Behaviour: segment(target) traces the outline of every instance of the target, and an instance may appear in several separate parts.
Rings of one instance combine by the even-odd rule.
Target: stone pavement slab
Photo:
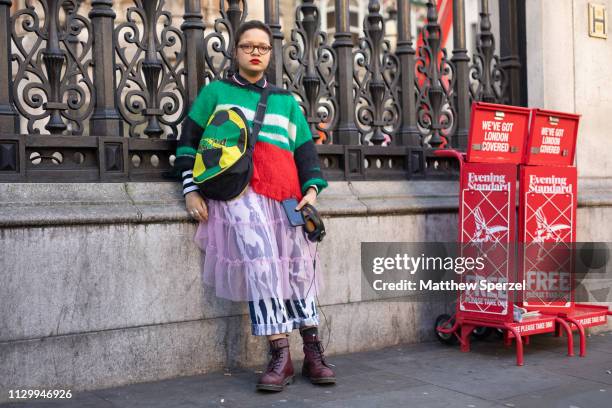
[[[457,347],[444,346],[438,343],[424,343],[398,346],[372,351],[330,356],[329,360],[336,368],[338,384],[329,386],[315,386],[300,376],[301,362],[294,357],[296,381],[280,393],[264,393],[255,391],[255,384],[259,375],[258,368],[237,368],[229,371],[85,392],[75,392],[73,399],[60,401],[40,400],[2,404],[1,408],[128,408],[265,407],[322,407],[326,408],[413,407],[457,407],[474,408],[533,407],[600,408],[612,406],[612,332],[589,336],[587,343],[587,356],[583,358],[566,356],[565,339],[548,335],[536,336],[525,349],[525,367],[516,367],[514,348],[505,348],[500,340],[494,336],[484,341],[473,341],[471,353],[461,353]]]

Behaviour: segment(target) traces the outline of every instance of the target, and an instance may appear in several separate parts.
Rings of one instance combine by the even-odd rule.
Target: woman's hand
[[[306,193],[298,204],[296,208],[297,211],[301,210],[304,205],[308,203],[314,206],[316,202],[317,197],[317,193],[315,188],[311,187],[309,187]]]
[[[187,193],[185,197],[187,210],[194,219],[198,221],[207,221],[208,217],[208,213],[206,204],[203,198],[198,191],[192,191]]]

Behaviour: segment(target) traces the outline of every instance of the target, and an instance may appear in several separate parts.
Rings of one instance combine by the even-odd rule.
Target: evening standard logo
[[[501,238],[500,233],[504,233],[509,229],[505,226],[501,225],[495,225],[489,226],[483,214],[479,207],[474,210],[475,230],[472,238],[472,242],[478,243],[487,242],[498,242]]]
[[[559,234],[560,231],[569,229],[572,227],[569,225],[560,223],[556,224],[550,224],[540,207],[536,212],[536,218],[537,228],[535,232],[535,236],[532,242],[548,242],[552,241],[556,242],[560,242],[563,240]],[[540,258],[540,251],[538,254],[538,258]]]
[[[468,173],[468,189],[472,190],[481,191],[509,191],[510,187],[510,183],[506,182],[506,175],[502,174],[493,174],[495,173],[484,174]]]
[[[572,184],[568,182],[567,177],[547,176],[538,176],[533,174],[529,176],[529,192],[544,194],[572,194]]]

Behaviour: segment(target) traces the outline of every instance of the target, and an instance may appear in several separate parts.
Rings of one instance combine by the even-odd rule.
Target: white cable
[[[328,346],[331,339],[331,327],[328,323],[326,316],[320,304],[320,301],[318,297],[318,291],[316,291],[315,294],[317,305],[320,311],[323,316],[325,323],[328,329],[328,337],[327,342],[324,348],[326,350]],[[313,260],[313,278],[309,288],[306,294],[306,298],[316,279],[316,257],[318,250],[318,240],[315,248],[315,255],[313,258],[310,250],[310,246],[308,246],[309,253]],[[304,233],[306,236],[305,230]]]

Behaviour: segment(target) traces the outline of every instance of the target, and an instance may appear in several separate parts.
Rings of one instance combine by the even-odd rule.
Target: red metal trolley
[[[442,315],[436,320],[435,331],[439,339],[446,342],[459,341],[462,352],[470,351],[470,337],[474,334],[486,335],[488,329],[497,329],[503,331],[506,345],[515,339],[517,365],[523,365],[523,341],[528,344],[529,336],[564,329],[569,340],[572,329],[562,316],[550,314],[526,317],[515,322],[515,304],[512,290],[503,284],[518,283],[515,264],[516,204],[517,167],[524,157],[531,110],[524,108],[484,103],[473,103],[467,153],[465,154],[452,150],[442,150],[435,152],[440,157],[455,157],[460,163],[459,241],[461,245],[461,256],[483,257],[485,267],[480,270],[472,270],[461,275],[461,282],[491,282],[500,284],[500,289],[488,290],[472,287],[460,292],[454,316]],[[572,353],[571,345],[568,341],[568,355]]]

